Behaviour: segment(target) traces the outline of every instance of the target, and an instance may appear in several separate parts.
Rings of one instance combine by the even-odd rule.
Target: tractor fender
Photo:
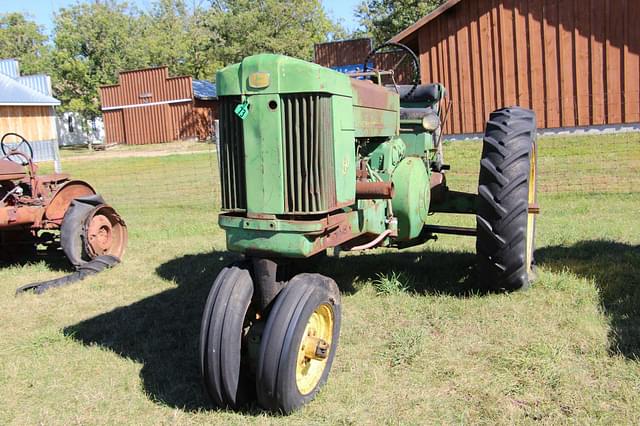
[[[62,221],[73,199],[95,195],[96,193],[92,186],[83,181],[77,180],[72,180],[63,184],[56,192],[46,209],[45,213],[45,217],[47,220],[61,224]]]

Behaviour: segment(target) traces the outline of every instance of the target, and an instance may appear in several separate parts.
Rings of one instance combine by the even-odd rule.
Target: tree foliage
[[[49,51],[47,44],[47,37],[36,23],[27,19],[22,13],[8,13],[0,15],[0,58],[14,58],[19,60],[22,68],[26,73],[36,73],[46,71],[48,67]]]
[[[149,63],[156,66],[166,65],[174,75],[190,75],[196,78],[210,78],[219,64],[219,61],[211,50],[212,42],[216,35],[205,25],[206,11],[200,7],[189,8],[184,0],[159,0],[153,4],[149,13],[143,16],[142,20],[145,33],[143,40],[149,59]]]
[[[102,2],[82,3],[59,10],[54,19],[55,29],[54,44],[55,48],[52,57],[52,71],[55,95],[62,101],[64,109],[80,112],[88,116],[94,116],[99,114],[98,86],[115,83],[119,71],[146,66],[148,55],[141,42],[143,32],[140,26],[140,12],[114,0],[107,0]]]
[[[334,34],[341,31],[340,27],[328,18],[320,0],[214,0],[206,22],[211,31],[217,35],[213,48],[222,62],[227,63],[237,62],[245,56],[261,52],[278,53],[309,60],[313,57],[313,44],[325,41]]]
[[[356,15],[362,28],[364,29],[362,35],[368,35],[372,37],[376,45],[382,44],[429,13],[442,4],[445,0],[367,0],[360,3],[356,10]]]
[[[190,75],[196,78],[213,79],[217,69],[239,60],[248,55],[264,52],[280,53],[311,60],[314,44],[345,35],[343,28],[328,18],[320,0],[150,0],[145,11],[120,0],[86,0],[58,10],[54,16],[53,34],[50,40],[35,23],[19,13],[0,15],[0,57],[15,57],[20,59],[23,70],[28,73],[45,72],[52,76],[54,95],[62,101],[61,109],[78,112],[90,118],[100,114],[99,86],[116,83],[120,71],[153,66],[168,66],[171,75]]]

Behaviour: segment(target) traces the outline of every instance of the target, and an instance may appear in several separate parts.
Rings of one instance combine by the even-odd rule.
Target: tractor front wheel
[[[223,269],[216,278],[206,302],[201,325],[200,338],[200,362],[201,374],[208,394],[217,406],[223,408],[237,408],[252,397],[254,386],[249,373],[247,339],[245,331],[248,327],[249,309],[253,293],[253,281],[248,270],[238,266],[231,266]]]
[[[278,295],[267,319],[262,337],[257,368],[257,394],[259,403],[263,408],[288,414],[313,399],[328,377],[338,343],[341,316],[339,291],[333,280],[318,274],[305,274],[296,275]]]
[[[512,291],[528,288],[533,277],[533,257],[535,245],[535,226],[537,179],[536,117],[532,111],[516,107],[500,109],[492,113],[486,127],[479,179],[477,221],[477,237],[478,277],[481,285],[489,289]]]

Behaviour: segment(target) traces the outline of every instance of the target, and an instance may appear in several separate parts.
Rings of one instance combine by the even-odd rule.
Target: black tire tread
[[[223,269],[216,278],[206,301],[202,320],[200,336],[200,368],[205,387],[215,405],[222,408],[237,408],[244,402],[244,398],[252,387],[243,376],[241,369],[241,336],[244,319],[253,295],[253,284],[249,271],[240,266],[232,266]],[[215,350],[209,350],[212,345]]]
[[[536,133],[536,118],[532,111],[517,107],[502,108],[492,113],[486,125],[478,188],[477,237],[476,243],[478,263],[478,273],[480,284],[491,289],[513,291],[529,287],[528,267],[526,259],[528,200],[528,187],[532,153],[534,148]]]
[[[333,280],[318,274],[305,274],[294,276],[278,296],[267,320],[262,338],[256,378],[256,386],[258,401],[263,408],[272,411],[288,414],[312,399],[327,379],[338,344],[340,321],[340,299],[338,287]],[[332,303],[334,312],[334,331],[332,349],[323,376],[315,389],[307,395],[299,395],[295,381],[295,365],[291,363],[291,356],[297,357],[297,339],[300,328],[306,326],[306,319],[320,303]]]

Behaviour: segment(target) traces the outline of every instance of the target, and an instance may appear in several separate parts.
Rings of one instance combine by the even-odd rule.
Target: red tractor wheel
[[[63,250],[71,263],[77,267],[100,256],[113,256],[121,260],[125,252],[128,239],[126,224],[112,207],[108,206],[99,195],[74,199],[64,216],[61,228],[61,243]]]
[[[126,248],[127,238],[127,232],[123,221],[112,207],[104,205],[100,205],[87,218],[85,223],[83,240],[86,251],[91,258],[103,255],[110,255],[119,258],[123,256]]]

